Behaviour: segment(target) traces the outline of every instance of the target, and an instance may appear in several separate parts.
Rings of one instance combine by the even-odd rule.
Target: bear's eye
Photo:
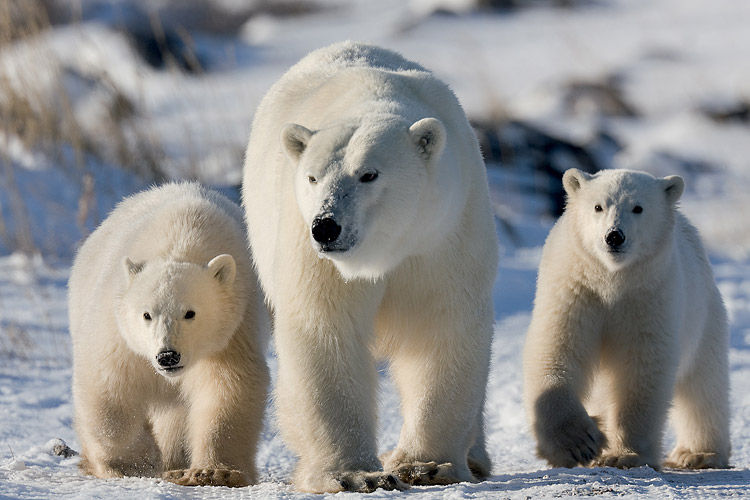
[[[366,173],[360,177],[359,181],[363,183],[368,183],[373,181],[377,179],[378,177],[378,172],[370,172]]]
[[[602,212],[603,210],[602,206],[598,204],[594,207],[595,212]]]
[[[308,182],[311,184],[315,184],[317,183],[317,179],[313,176],[308,176]]]
[[[144,312],[143,315],[143,319],[147,321],[151,321],[152,319],[152,318],[149,312]]]
[[[635,214],[639,214],[643,212],[643,210],[642,206],[638,205],[637,205],[633,208],[632,212]]]
[[[193,319],[195,316],[195,312],[191,310],[189,310],[185,313],[184,318],[187,319]]]

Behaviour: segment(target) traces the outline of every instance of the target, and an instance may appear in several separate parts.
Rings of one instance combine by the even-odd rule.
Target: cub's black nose
[[[337,239],[341,232],[341,226],[339,226],[333,218],[327,217],[323,218],[316,218],[312,224],[312,237],[319,243],[324,244],[333,242]]]
[[[606,244],[612,248],[616,248],[622,245],[626,239],[624,233],[618,229],[612,229],[606,234],[605,239]]]
[[[167,351],[162,351],[157,354],[156,358],[158,365],[164,368],[168,368],[176,366],[180,360],[180,353],[172,350],[165,350]]]

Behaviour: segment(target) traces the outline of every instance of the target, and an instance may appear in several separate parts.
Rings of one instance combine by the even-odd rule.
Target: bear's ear
[[[675,175],[666,177],[661,180],[667,199],[670,204],[675,204],[680,198],[684,191],[684,180],[679,176]]]
[[[310,138],[313,134],[313,132],[302,125],[296,124],[287,124],[282,128],[280,140],[284,151],[290,159],[297,161],[300,157],[306,148]]]
[[[424,118],[411,125],[409,129],[409,134],[417,149],[418,153],[425,161],[437,158],[442,152],[445,145],[446,137],[446,132],[442,123],[437,118]]]
[[[583,184],[591,179],[591,175],[575,168],[570,168],[564,172],[562,181],[564,189],[568,196],[571,196],[580,189]]]
[[[227,286],[233,284],[236,274],[236,263],[232,256],[228,254],[222,254],[215,257],[207,264],[207,268],[214,278],[218,280],[222,284]]]
[[[139,273],[142,271],[145,265],[145,262],[141,262],[137,263],[133,261],[130,258],[126,257],[122,260],[123,268],[125,275],[126,279],[128,282]]]

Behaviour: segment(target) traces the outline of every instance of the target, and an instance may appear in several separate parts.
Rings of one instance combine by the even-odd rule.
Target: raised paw
[[[539,435],[539,440],[537,448],[537,452],[540,457],[545,459],[554,467],[574,467],[578,465],[586,466],[592,462],[600,453],[605,444],[606,439],[597,426],[594,420],[585,414],[585,418],[576,419],[558,427],[545,435]]]
[[[688,449],[680,448],[674,450],[664,464],[664,466],[669,468],[690,469],[728,468],[727,460],[718,454],[713,452],[692,452]]]
[[[167,471],[163,473],[162,478],[167,481],[180,485],[187,486],[218,486],[239,487],[246,486],[249,484],[244,473],[238,470],[221,468],[213,469],[180,469]]]
[[[379,488],[386,490],[404,490],[410,487],[393,474],[380,471],[372,472],[357,471],[338,474],[335,478],[341,488],[342,491],[369,493],[374,491]]]
[[[574,467],[578,465],[588,465],[597,458],[606,444],[606,438],[599,428],[599,424],[596,418],[589,416],[584,408],[573,396],[563,389],[551,389],[539,396],[535,405],[535,416],[534,429],[537,439],[537,453],[539,457],[548,461],[552,467]]]
[[[466,478],[459,475],[451,463],[439,463],[432,461],[430,462],[423,462],[403,463],[398,465],[390,471],[402,481],[414,485],[447,485],[466,481]]]
[[[648,463],[647,459],[641,455],[636,453],[622,453],[620,454],[605,454],[595,461],[593,465],[601,467],[613,467],[623,469],[640,467],[646,465],[648,465],[654,468],[658,468],[658,464]]]

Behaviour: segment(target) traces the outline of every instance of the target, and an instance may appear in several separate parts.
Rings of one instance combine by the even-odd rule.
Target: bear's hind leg
[[[629,351],[621,350],[606,362],[609,374],[615,382],[611,386],[612,405],[608,412],[606,425],[607,445],[601,456],[593,464],[597,466],[606,466],[622,468],[631,468],[647,465],[657,470],[661,468],[662,437],[667,418],[674,380],[674,366],[667,360],[671,358],[651,346],[644,346],[642,350],[633,345]],[[617,356],[624,352],[626,356]]]
[[[692,370],[676,384],[675,397],[672,419],[676,429],[677,443],[664,465],[671,468],[687,468],[691,469],[712,468],[727,468],[730,452],[729,425],[729,383],[727,362],[726,344],[711,339],[715,344],[705,341],[699,349],[700,359],[696,360]]]
[[[187,416],[187,412],[183,405],[174,405],[160,408],[152,413],[151,417],[153,433],[155,439],[161,453],[164,470],[168,470],[187,467],[188,463],[188,459],[185,446],[185,424]]]
[[[476,437],[473,444],[468,453],[468,465],[470,470],[475,478],[481,481],[486,479],[490,476],[492,464],[489,456],[486,450],[486,443],[484,425],[484,414],[483,410],[479,412],[474,433]],[[484,403],[480,406],[484,409]]]

